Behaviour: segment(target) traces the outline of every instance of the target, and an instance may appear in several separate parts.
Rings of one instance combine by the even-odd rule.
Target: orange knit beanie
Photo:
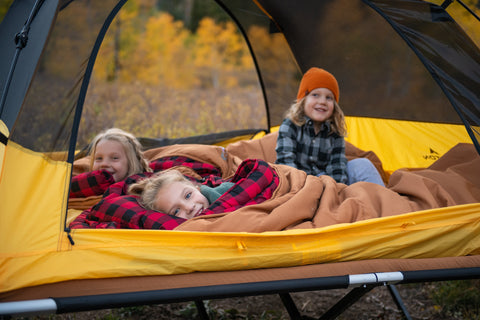
[[[317,88],[326,88],[332,91],[338,104],[339,98],[339,88],[338,83],[334,76],[330,73],[323,69],[312,67],[305,73],[301,81],[297,96],[297,102],[308,94],[308,93]]]

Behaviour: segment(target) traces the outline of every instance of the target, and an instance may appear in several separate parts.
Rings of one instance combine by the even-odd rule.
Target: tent
[[[476,203],[409,213],[407,217],[419,226],[441,223],[436,233],[427,237],[442,240],[444,255],[430,249],[436,242],[429,242],[420,253],[411,247],[401,250],[403,239],[379,240],[379,248],[395,248],[395,254],[347,257],[348,248],[342,248],[342,234],[373,228],[379,234],[402,232],[395,217],[318,229],[256,233],[137,230],[70,230],[66,222],[68,195],[77,137],[87,90],[100,46],[111,23],[126,1],[69,1],[15,0],[0,25],[1,144],[0,205],[0,284],[1,314],[53,312],[57,313],[150,303],[162,303],[280,292],[293,318],[296,312],[288,296],[288,292],[356,286],[351,296],[362,294],[377,285],[453,279],[479,278],[480,273],[479,236],[480,203]],[[268,132],[280,123],[286,102],[291,101],[301,74],[311,66],[322,66],[338,76],[343,92],[355,92],[342,98],[342,106],[348,118],[349,141],[359,148],[376,152],[388,174],[402,167],[427,167],[459,143],[471,143],[479,154],[480,96],[480,55],[478,38],[448,10],[456,6],[476,17],[475,12],[461,1],[437,3],[417,0],[339,1],[241,1],[217,0],[218,4],[233,18],[244,35],[253,58],[264,97],[267,120],[264,127],[234,133]],[[280,38],[286,50],[277,57],[247,32],[254,26],[261,26]],[[67,50],[60,41],[67,36],[80,40],[74,50]],[[228,145],[229,141],[217,141],[232,136],[226,133],[209,136],[216,143]],[[317,244],[320,238],[334,246],[333,251]],[[411,82],[412,77],[419,73],[426,82]],[[83,24],[68,23],[73,16],[82,18]],[[451,231],[456,224],[473,227]],[[281,64],[271,62],[272,57],[281,60]],[[372,34],[375,29],[386,33]],[[418,231],[420,238],[427,233]]]

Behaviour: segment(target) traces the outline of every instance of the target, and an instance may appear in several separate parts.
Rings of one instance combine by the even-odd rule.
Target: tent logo
[[[422,156],[426,160],[438,160],[440,156],[440,154],[432,149],[433,148],[429,148],[429,153]]]

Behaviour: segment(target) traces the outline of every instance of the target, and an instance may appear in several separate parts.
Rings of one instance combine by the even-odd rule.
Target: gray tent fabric
[[[40,59],[42,52],[55,17],[58,1],[30,1],[18,1],[14,2],[3,21],[0,30],[0,46],[2,49],[0,52],[0,85],[2,88],[2,93],[0,103],[0,116],[10,130],[12,128],[16,119]]]
[[[371,1],[370,5],[382,15],[402,37],[414,51],[439,85],[460,117],[479,152],[480,148],[477,137],[479,133],[473,131],[472,126],[477,126],[480,122],[480,75],[477,71],[480,59],[480,53],[476,45],[463,31],[442,7],[431,4],[416,1],[406,2],[399,8],[395,10],[390,9],[393,1]],[[462,46],[462,50],[456,49]]]

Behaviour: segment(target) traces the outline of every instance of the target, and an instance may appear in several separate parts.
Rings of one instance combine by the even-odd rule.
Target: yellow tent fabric
[[[31,257],[36,261],[39,257],[45,257],[49,253],[57,251],[60,237],[63,231],[63,217],[66,211],[68,193],[70,165],[65,162],[53,161],[40,153],[32,152],[9,140],[5,152],[3,175],[0,184],[0,240],[2,244],[0,248],[0,274],[2,278],[8,274],[13,282],[17,278],[11,275],[9,269],[17,273],[29,273],[37,267],[35,263],[22,266],[20,262],[22,258]],[[1,281],[2,290],[5,281]],[[13,265],[14,269],[9,268]]]
[[[382,162],[383,168],[389,175],[394,171],[403,168],[425,168],[431,165],[455,145],[459,143],[471,143],[471,139],[463,125],[433,123],[374,118],[345,116],[348,133],[346,140],[362,150],[375,152]],[[262,131],[253,138],[259,139],[266,135]],[[236,141],[229,140],[219,145],[225,146]],[[272,133],[278,131],[278,126],[271,128]]]
[[[140,230],[97,230],[79,229],[72,232],[75,244],[71,245],[63,228],[71,166],[65,162],[54,161],[42,154],[24,148],[10,141],[5,151],[4,174],[0,183],[0,271],[0,293],[25,287],[74,279],[92,279],[99,278],[174,274],[201,271],[233,270],[292,266],[330,262],[383,258],[424,258],[480,254],[480,203],[410,213],[402,215],[338,225],[312,230],[298,230],[261,233],[216,233]],[[374,119],[371,126],[385,131],[382,137],[399,137],[397,141],[399,150],[411,142],[402,140],[407,135],[402,132],[411,132],[406,123],[401,125],[400,135],[397,123],[381,120],[380,124]],[[411,158],[391,159],[384,156],[391,151],[378,153],[391,169],[400,165],[393,161],[407,160]],[[440,153],[449,147],[430,144]],[[349,120],[349,127],[354,136],[356,122]],[[417,129],[426,136],[431,130]],[[358,118],[357,123],[370,120]],[[367,138],[362,135],[365,141],[372,142]],[[415,139],[421,143],[422,138]]]
[[[348,135],[346,139],[354,145],[363,150],[371,150],[375,152],[382,162],[384,170],[391,174],[394,171],[400,168],[425,168],[431,165],[450,149],[458,143],[472,143],[464,126],[460,125],[395,120],[359,117],[346,117]]]

